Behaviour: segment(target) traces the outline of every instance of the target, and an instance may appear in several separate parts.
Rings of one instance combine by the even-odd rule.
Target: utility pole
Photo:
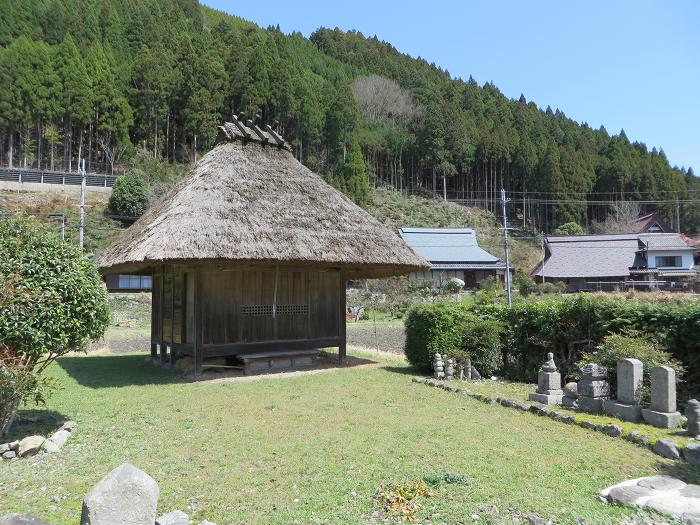
[[[79,169],[81,176],[80,203],[79,228],[79,246],[82,251],[84,244],[84,232],[85,220],[84,216],[86,183],[85,160],[81,158]]]
[[[508,232],[506,209],[506,205],[507,201],[505,189],[501,189],[501,199],[503,215],[504,246],[506,262],[506,273],[505,278],[507,291],[508,303],[509,307],[512,307],[512,292],[511,285],[510,264],[509,255]]]
[[[680,216],[680,206],[678,192],[675,193],[677,193],[676,206],[676,229],[678,233],[681,233]]]

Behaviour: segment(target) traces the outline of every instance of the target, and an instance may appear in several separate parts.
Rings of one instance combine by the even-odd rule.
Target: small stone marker
[[[441,354],[437,353],[434,356],[433,365],[434,371],[434,375],[435,379],[442,379],[445,377],[444,370],[444,363]]]
[[[448,380],[452,380],[454,379],[455,367],[455,360],[452,358],[448,358],[447,361],[447,365],[445,375],[445,379]]]
[[[128,463],[124,463],[105,476],[84,498],[80,525],[153,525],[156,517],[156,510],[159,494],[159,488],[156,482],[149,475]]]
[[[700,435],[700,400],[692,399],[688,401],[687,407],[685,413],[687,420],[687,430],[688,434],[692,436],[696,436]]]
[[[680,425],[681,415],[676,410],[676,391],[675,372],[672,367],[664,366],[657,366],[652,369],[651,374],[651,405],[649,409],[642,409],[642,416],[647,423],[660,428],[674,428]]]
[[[562,406],[569,408],[577,408],[578,406],[577,397],[578,399],[577,382],[570,382],[565,385],[563,389]]]
[[[594,363],[590,363],[580,369],[583,378],[577,383],[578,402],[578,406],[581,410],[592,413],[598,413],[602,412],[603,406],[603,402],[608,399],[609,393],[609,385],[607,381],[607,368]]]
[[[631,358],[617,360],[617,400],[608,400],[604,401],[603,406],[605,413],[626,421],[638,422],[641,418],[641,408],[636,404],[638,388],[641,386],[643,375],[643,364],[640,360]]]
[[[538,373],[538,387],[536,393],[529,394],[529,400],[549,405],[561,404],[563,394],[561,387],[561,378],[560,374],[557,370],[553,359],[553,355],[551,352],[547,354],[547,361],[543,364]]]

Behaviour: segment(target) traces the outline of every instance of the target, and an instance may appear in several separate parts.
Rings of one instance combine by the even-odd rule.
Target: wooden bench
[[[276,372],[306,369],[315,367],[317,358],[319,354],[319,350],[289,350],[291,351],[261,352],[241,354],[237,357],[242,360],[244,364],[244,371],[245,375],[269,372]]]

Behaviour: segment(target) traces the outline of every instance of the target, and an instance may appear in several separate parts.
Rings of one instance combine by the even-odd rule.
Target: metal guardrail
[[[0,181],[19,182],[47,184],[62,185],[72,185],[79,186],[81,183],[81,177],[79,173],[75,172],[63,172],[36,170],[10,169],[4,168],[0,170]],[[109,175],[86,175],[86,186],[111,188],[117,177]]]

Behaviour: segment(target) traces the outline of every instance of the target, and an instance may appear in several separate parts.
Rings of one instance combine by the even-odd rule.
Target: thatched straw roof
[[[240,141],[233,133],[197,163],[188,175],[97,257],[97,263],[104,273],[140,271],[162,262],[308,266],[344,269],[349,277],[383,277],[427,269],[429,265],[397,235],[297,161],[283,145],[264,144],[257,140]]]

